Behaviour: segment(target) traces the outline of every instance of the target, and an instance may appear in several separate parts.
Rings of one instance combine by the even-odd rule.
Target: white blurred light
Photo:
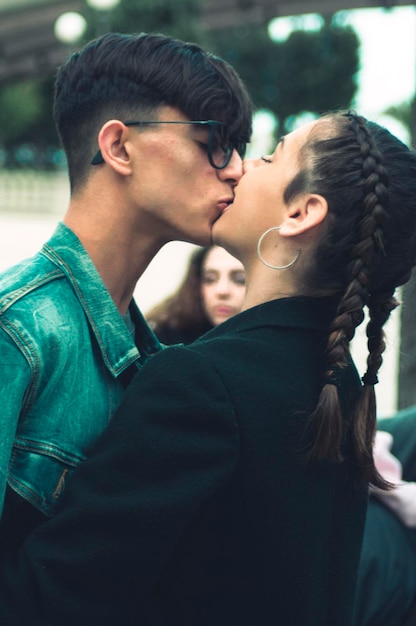
[[[250,144],[248,144],[247,154],[247,158],[258,158],[259,156],[271,153],[274,149],[275,145],[275,133],[277,126],[277,121],[273,113],[265,109],[263,109],[256,112],[253,117],[253,132]]]
[[[297,16],[279,17],[271,20],[268,25],[268,30],[269,36],[273,41],[284,42],[290,35],[295,30],[315,32],[321,29],[324,23],[324,20],[322,16],[316,13],[310,13]]]
[[[87,4],[92,8],[98,10],[110,10],[114,8],[119,4],[120,0],[87,0]]]
[[[291,132],[317,119],[318,115],[316,113],[308,111],[304,111],[295,115],[289,116],[285,123],[286,128],[284,129],[288,132]]]
[[[84,17],[79,12],[65,12],[56,19],[54,26],[54,34],[59,41],[66,44],[72,44],[78,41],[86,31],[87,23]]]
[[[380,115],[375,116],[374,115],[372,119],[380,125],[383,126],[404,143],[408,146],[412,145],[411,144],[411,138],[409,130],[402,122],[395,118],[385,113],[381,113]]]

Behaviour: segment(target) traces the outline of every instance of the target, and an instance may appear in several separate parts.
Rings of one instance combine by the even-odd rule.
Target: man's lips
[[[228,199],[220,200],[217,204],[218,215],[215,218],[213,222],[214,223],[219,220],[222,216],[227,210],[229,206],[233,203],[234,198],[232,198]]]
[[[233,202],[234,198],[227,198],[229,199],[224,199],[220,201],[219,201],[218,205],[217,205],[221,212],[221,213],[225,211]]]

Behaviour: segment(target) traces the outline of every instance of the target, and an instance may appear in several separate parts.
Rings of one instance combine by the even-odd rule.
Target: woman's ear
[[[279,232],[281,236],[289,237],[298,235],[306,232],[323,222],[327,215],[328,211],[328,205],[326,199],[322,196],[318,194],[303,194],[291,202],[284,220],[283,221]]]
[[[108,120],[102,127],[98,136],[98,143],[103,160],[118,173],[122,175],[129,175],[131,172],[129,145],[127,141],[128,135],[128,130],[124,124],[119,120]]]

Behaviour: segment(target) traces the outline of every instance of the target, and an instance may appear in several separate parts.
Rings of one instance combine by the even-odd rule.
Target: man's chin
[[[223,225],[221,223],[221,219],[222,221],[223,214],[222,214],[213,222],[212,226],[211,233],[212,244],[221,246],[222,244],[223,246],[222,241]]]
[[[212,230],[210,233],[206,234],[202,234],[198,237],[193,238],[190,242],[191,243],[204,247],[208,247],[212,245],[213,245],[212,238]]]

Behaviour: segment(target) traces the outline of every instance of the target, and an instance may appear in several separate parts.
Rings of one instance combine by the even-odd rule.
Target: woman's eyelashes
[[[264,161],[266,163],[272,163],[272,160],[270,158],[263,156],[262,155],[261,160]]]

